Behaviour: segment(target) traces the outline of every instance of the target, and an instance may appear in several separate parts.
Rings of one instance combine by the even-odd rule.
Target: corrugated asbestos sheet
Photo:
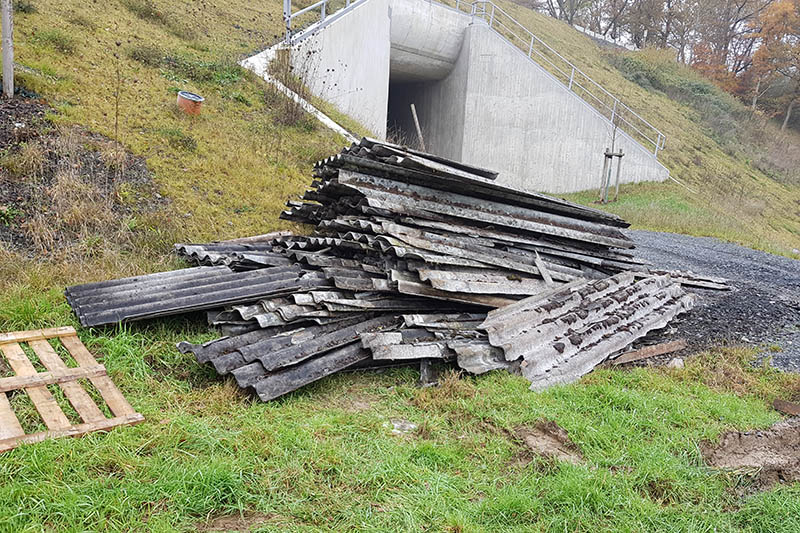
[[[96,326],[216,308],[275,295],[289,294],[297,290],[326,288],[330,285],[321,273],[305,271],[300,266],[290,266],[258,269],[250,272],[236,272],[225,266],[212,267],[200,267],[70,287],[65,292],[67,301],[72,307],[84,327]]]
[[[579,283],[542,294],[530,297],[514,304],[490,312],[480,328],[487,331],[490,344],[503,350],[506,360],[521,361],[522,374],[532,382],[531,389],[539,390],[555,384],[568,383],[578,379],[608,357],[617,355],[636,340],[654,329],[663,328],[674,316],[692,309],[695,295],[684,293],[680,285],[666,276],[650,276],[637,281],[633,273],[622,273],[606,279]]]
[[[69,288],[66,296],[85,326],[204,309],[211,325],[221,328],[226,337],[201,345],[182,343],[178,347],[267,401],[331,374],[353,367],[440,360],[475,374],[501,369],[525,374],[535,389],[573,380],[650,330],[691,307],[692,297],[683,294],[677,282],[722,286],[724,282],[681,273],[653,276],[647,264],[633,257],[631,240],[619,230],[628,225],[617,216],[542,195],[515,190],[493,182],[497,173],[365,138],[315,166],[312,184],[300,201],[289,202],[281,218],[315,226],[312,235],[271,234],[219,243],[175,245],[177,254],[196,265],[215,265]]]

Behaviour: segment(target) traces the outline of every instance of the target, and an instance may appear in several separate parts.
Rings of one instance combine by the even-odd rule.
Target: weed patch
[[[194,38],[194,32],[189,28],[183,25],[167,12],[163,8],[159,8],[153,0],[123,0],[122,5],[129,11],[142,20],[162,26],[172,34],[181,39],[188,40]]]
[[[38,11],[34,3],[29,0],[14,0],[13,5],[13,9],[14,13],[26,14],[30,14],[37,13]]]
[[[150,67],[157,67],[161,65],[166,57],[164,51],[158,46],[147,44],[133,46],[127,50],[128,57],[138,62]]]
[[[158,130],[158,133],[174,148],[190,152],[195,151],[197,147],[197,143],[196,139],[177,128],[163,128]]]
[[[48,29],[37,32],[33,39],[37,43],[41,45],[50,47],[56,51],[66,55],[71,55],[76,52],[77,44],[74,38],[61,30],[57,29]]]
[[[95,31],[96,27],[95,23],[87,16],[79,13],[76,13],[68,19],[68,22],[73,25],[82,27],[91,31]]]
[[[184,79],[202,83],[210,83],[222,86],[230,85],[241,80],[243,76],[243,69],[235,62],[226,60],[214,61],[206,61],[188,56],[170,55],[164,59],[166,67],[171,76],[169,79],[175,80]]]

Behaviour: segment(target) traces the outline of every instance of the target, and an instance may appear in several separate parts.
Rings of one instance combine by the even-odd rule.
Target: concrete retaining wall
[[[403,139],[413,145],[417,138],[408,104],[416,105],[428,152],[500,171],[499,182],[524,189],[555,193],[580,191],[599,187],[605,149],[612,146],[624,149],[621,183],[667,180],[669,172],[646,148],[618,129],[615,135],[611,123],[597,111],[484,23],[452,9],[426,0],[362,0],[342,15],[297,44],[292,52],[293,64],[314,93],[368,127],[379,139],[386,136],[388,122],[403,131]]]
[[[440,80],[446,77],[457,61],[462,44],[465,30],[471,21],[471,17],[441,4],[422,0],[391,0],[391,46],[390,69],[392,82],[408,82],[428,80]]]
[[[451,95],[465,103],[462,148],[462,161],[501,171],[499,181],[529,190],[552,192],[572,192],[598,187],[606,148],[611,146],[613,131],[611,124],[587,103],[484,24],[474,24],[467,29],[459,62],[468,64],[466,93]],[[668,178],[669,171],[654,158],[653,154],[626,134],[617,129],[615,147],[625,151],[620,182],[662,181]]]
[[[296,73],[303,79],[313,94],[331,103],[341,112],[355,119],[379,138],[385,138],[387,112],[390,51],[390,33],[389,0],[362,0],[347,13],[301,41],[292,47],[292,64]]]

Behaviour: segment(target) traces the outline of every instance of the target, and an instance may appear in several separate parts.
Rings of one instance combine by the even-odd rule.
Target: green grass
[[[749,479],[710,470],[701,464],[696,443],[731,428],[766,427],[779,418],[768,406],[774,397],[797,398],[800,388],[796,378],[748,366],[749,349],[702,354],[682,370],[598,371],[577,384],[538,394],[529,392],[523,379],[500,373],[449,381],[440,389],[417,390],[413,370],[339,375],[269,404],[256,403],[173,347],[180,340],[204,341],[212,339],[200,316],[79,333],[147,422],[105,433],[20,447],[0,458],[0,531],[194,531],[196,524],[223,514],[262,513],[261,531],[373,530],[378,531],[798,531],[800,488],[794,484],[744,498],[738,495]],[[121,73],[120,141],[145,159],[169,205],[151,217],[136,218],[130,247],[101,241],[93,254],[61,261],[30,260],[0,248],[0,332],[77,324],[62,296],[65,285],[178,267],[168,252],[173,242],[223,239],[295,227],[277,218],[286,200],[303,192],[314,162],[338,150],[345,141],[309,120],[285,127],[275,115],[262,83],[235,66],[236,61],[273,41],[281,33],[281,4],[225,0],[203,5],[188,0],[111,2],[98,9],[85,2],[38,0],[16,18],[17,60],[29,68],[19,74],[20,82],[43,95],[58,111],[52,119],[113,136],[116,69]],[[797,240],[796,189],[773,181],[721,149],[702,127],[694,124],[692,110],[625,79],[587,40],[556,21],[522,12],[599,79],[638,104],[651,103],[668,135],[670,146],[663,157],[675,176],[702,190],[698,197],[671,183],[625,186],[621,201],[610,206],[640,227],[713,235],[782,253]],[[529,458],[512,430],[544,418],[552,419],[566,428],[587,459],[586,465],[553,464]],[[202,116],[192,118],[175,111],[175,93],[183,88],[206,97]],[[12,399],[28,428],[38,428],[34,408],[21,395]],[[390,420],[396,417],[416,422],[419,431],[403,436],[391,435]],[[54,37],[68,36],[78,45],[67,58]],[[745,170],[754,190],[741,188]],[[369,133],[338,115],[354,132]],[[592,193],[575,197],[591,203]]]
[[[621,187],[622,197],[636,204],[654,204],[656,211],[632,208],[630,204],[610,204],[602,208],[626,217],[634,226],[640,228],[711,236],[791,257],[798,257],[792,250],[800,247],[800,187],[797,170],[800,165],[800,135],[795,133],[781,134],[776,125],[760,117],[751,118],[743,105],[710,84],[690,69],[677,64],[668,53],[650,50],[632,53],[609,52],[595,45],[591,39],[569,27],[566,23],[531,11],[506,0],[500,0],[499,4],[546,42],[576,64],[592,78],[661,130],[666,136],[666,148],[658,158],[679,181],[686,183],[694,193],[672,181],[642,186]],[[691,206],[699,220],[691,221],[669,209],[673,201]],[[593,192],[566,196],[570,199],[588,203],[594,202]]]
[[[741,365],[753,352],[740,350],[709,354],[682,370],[597,371],[579,384],[538,393],[528,391],[524,379],[500,372],[477,378],[447,379],[440,389],[417,389],[415,372],[355,373],[332,377],[270,404],[253,403],[230,384],[174,349],[174,343],[185,338],[198,342],[210,339],[200,322],[186,319],[81,333],[82,340],[99,356],[130,401],[148,419],[143,424],[79,438],[55,440],[15,449],[0,461],[0,529],[10,531],[60,530],[191,531],[208,517],[251,511],[267,516],[263,531],[371,530],[376,531],[568,531],[605,530],[648,531],[796,531],[800,524],[800,486],[787,486],[750,497],[737,496],[749,479],[703,467],[696,444],[730,428],[766,427],[780,418],[766,404],[772,397],[800,390],[800,383],[776,372]],[[532,459],[513,436],[514,428],[544,419],[554,420],[567,430],[586,458],[585,466]],[[32,299],[18,292],[0,299],[0,330],[75,323],[56,290]],[[414,422],[420,429],[405,435],[392,435],[390,420],[398,418]],[[29,405],[23,413],[36,416]]]

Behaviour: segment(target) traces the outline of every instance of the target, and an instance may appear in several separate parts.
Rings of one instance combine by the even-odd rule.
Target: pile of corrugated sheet
[[[366,139],[315,165],[313,185],[299,202],[290,202],[282,218],[316,226],[310,236],[275,234],[211,244],[177,244],[176,253],[198,265],[214,265],[68,288],[66,297],[85,327],[204,309],[210,324],[220,327],[227,336],[200,346],[181,342],[181,348],[268,401],[327,375],[356,366],[441,359],[476,375],[496,368],[522,372],[535,389],[576,380],[606,358],[622,352],[631,343],[692,306],[692,296],[684,294],[680,283],[722,287],[721,282],[683,274],[655,273],[629,252],[634,243],[619,230],[628,225],[617,216],[542,195],[523,192],[494,183],[495,173],[385,143]]]

